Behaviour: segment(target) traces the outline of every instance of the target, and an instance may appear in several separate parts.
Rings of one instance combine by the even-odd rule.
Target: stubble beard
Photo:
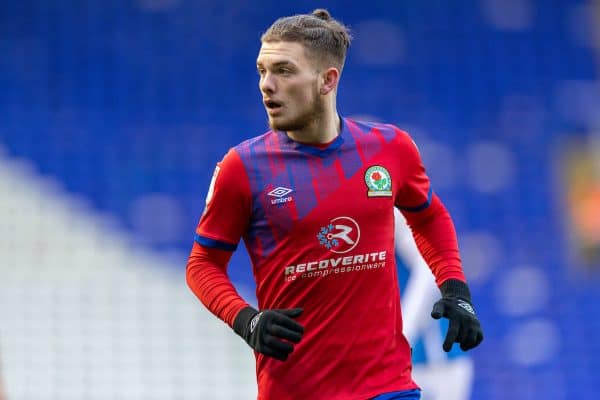
[[[278,122],[277,122],[269,117],[269,125],[273,131],[279,131],[289,132],[293,131],[300,131],[304,130],[312,125],[318,126],[318,122],[322,119],[325,111],[325,105],[323,99],[319,95],[316,87],[312,99],[311,106],[299,115],[291,120]]]

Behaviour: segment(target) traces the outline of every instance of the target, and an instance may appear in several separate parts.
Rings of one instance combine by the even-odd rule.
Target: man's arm
[[[299,343],[302,337],[304,328],[293,319],[301,315],[302,309],[264,310],[260,312],[249,305],[237,292],[226,273],[227,264],[232,253],[224,250],[207,248],[195,242],[186,266],[186,277],[188,285],[200,300],[212,313],[225,322],[256,351],[284,362],[293,350],[293,344]]]
[[[186,280],[191,290],[212,313],[225,322],[256,351],[284,361],[294,349],[292,343],[299,343],[304,328],[292,319],[298,316],[302,310],[255,310],[238,294],[227,274],[227,266],[231,256],[248,225],[251,213],[251,193],[245,169],[237,153],[232,149],[215,170],[207,196],[206,207],[198,225],[194,243],[186,268]]]
[[[466,282],[461,263],[455,229],[449,213],[436,194],[432,194],[430,203],[425,209],[413,212],[401,209],[402,213],[406,219],[414,238],[419,251],[431,270],[439,288],[446,280],[453,279]]]
[[[218,249],[205,247],[195,242],[191,251],[186,268],[186,278],[188,286],[209,311],[233,328],[234,319],[240,311],[242,309],[249,306],[247,302],[240,296],[229,278],[226,272],[227,265],[233,252]]]
[[[455,230],[450,215],[438,197],[434,193],[431,203],[426,209],[416,213],[404,212],[418,248],[433,273],[441,293],[443,297],[434,305],[431,316],[436,319],[443,317],[447,318],[450,322],[448,331],[442,348],[448,353],[454,342],[460,343],[461,350],[465,351],[475,347],[483,340],[483,333],[473,307],[469,288],[462,270]]]
[[[442,295],[441,299],[434,305],[431,316],[437,319],[444,317],[449,319],[450,323],[443,347],[445,351],[450,351],[453,342],[459,342],[463,351],[477,346],[483,339],[482,329],[472,306],[470,292],[462,268],[458,247],[456,232],[450,215],[438,196],[433,192],[417,147],[406,133],[400,131],[401,154],[406,173],[404,181],[397,194],[398,206],[407,220],[418,248],[431,270]]]

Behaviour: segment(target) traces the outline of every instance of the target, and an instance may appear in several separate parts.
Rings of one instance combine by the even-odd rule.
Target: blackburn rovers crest
[[[370,197],[392,197],[392,187],[391,178],[389,172],[384,167],[375,165],[368,168],[365,174],[365,182],[367,186],[368,190],[367,195]]]

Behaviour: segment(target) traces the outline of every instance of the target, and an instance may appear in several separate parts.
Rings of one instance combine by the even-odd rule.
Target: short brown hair
[[[324,9],[316,9],[310,14],[302,14],[279,18],[268,29],[261,37],[261,42],[270,42],[283,41],[298,42],[305,46],[311,52],[337,67],[341,71],[343,67],[347,50],[352,39],[349,29],[343,24],[332,18],[329,12]]]

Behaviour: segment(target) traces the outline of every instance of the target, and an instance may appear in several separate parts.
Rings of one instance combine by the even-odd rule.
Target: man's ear
[[[338,69],[334,67],[330,67],[325,71],[321,74],[322,82],[320,89],[320,94],[325,95],[329,93],[337,87],[339,81],[340,73]]]

